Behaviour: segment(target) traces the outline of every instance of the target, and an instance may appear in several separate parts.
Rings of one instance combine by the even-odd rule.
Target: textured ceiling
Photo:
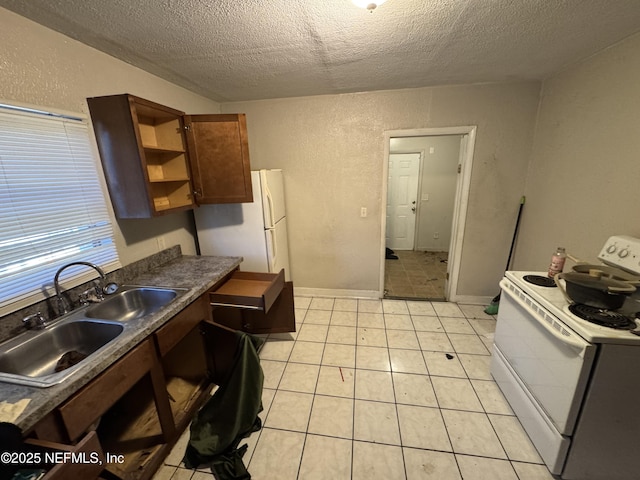
[[[565,66],[588,56],[640,30],[640,0],[390,0],[371,13],[356,7],[347,0],[1,0],[1,6],[177,84],[220,102],[455,84],[520,80],[541,80]]]

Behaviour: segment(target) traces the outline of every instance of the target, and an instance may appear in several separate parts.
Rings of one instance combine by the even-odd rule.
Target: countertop
[[[150,271],[137,276],[127,285],[135,285],[180,288],[184,289],[174,301],[157,312],[139,319],[123,322],[124,328],[123,332],[107,346],[101,354],[92,356],[66,380],[60,384],[45,388],[39,388],[0,382],[0,401],[14,403],[25,398],[31,400],[24,411],[14,423],[26,433],[51,411],[124,355],[126,353],[198,298],[226,275],[235,269],[242,261],[242,257],[181,256]]]

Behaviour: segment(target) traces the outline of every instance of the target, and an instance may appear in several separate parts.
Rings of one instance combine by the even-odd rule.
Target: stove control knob
[[[610,254],[613,254],[617,249],[616,245],[614,244],[613,244],[608,247],[607,246],[606,252]]]
[[[628,256],[629,254],[629,250],[627,248],[623,248],[618,254],[618,255],[620,258],[624,258]]]

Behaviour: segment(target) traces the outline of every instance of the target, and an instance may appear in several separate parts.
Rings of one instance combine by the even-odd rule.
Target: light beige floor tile
[[[301,327],[298,336],[297,341],[320,342],[325,342],[328,330],[328,325],[310,324],[305,322]]]
[[[363,370],[357,369],[355,375],[355,398],[359,399],[394,403],[395,399],[392,377],[390,372],[367,370]]]
[[[357,313],[349,311],[338,311],[334,310],[331,317],[330,325],[335,325],[355,327],[357,326]]]
[[[358,299],[358,312],[381,313],[383,312],[382,308],[382,304],[381,300],[374,300]]]
[[[327,338],[327,343],[345,344],[352,345],[356,345],[356,334],[357,330],[356,327],[335,325],[330,325],[329,328]]]
[[[351,476],[352,448],[352,444],[351,440],[313,435],[307,435],[303,452],[298,479],[303,480],[350,480]]]
[[[247,467],[251,474],[252,480],[293,480],[297,478],[305,437],[305,433],[276,430],[264,427],[252,458]]]
[[[436,313],[439,317],[464,317],[464,314],[457,304],[453,303],[445,302],[433,302],[432,304],[434,309]]]
[[[454,454],[449,453],[415,449],[411,448],[403,448],[404,457],[407,476],[407,480],[461,480],[461,478]]]
[[[457,355],[453,352],[422,351],[427,365],[427,369],[430,375],[441,376],[464,378],[468,378],[460,362]]]
[[[262,399],[263,411],[259,415],[263,421],[268,413],[274,397],[276,392],[276,389],[263,388],[262,393]]]
[[[432,332],[425,332],[421,331],[416,333],[421,349],[427,351],[433,351],[452,352],[454,349],[446,333]]]
[[[468,379],[458,378],[440,377],[432,376],[431,379],[439,405],[442,408],[480,412],[485,412],[473,388],[471,383]]]
[[[512,465],[516,472],[518,476],[519,480],[555,480],[545,465],[537,465],[524,463],[512,462]]]
[[[487,319],[495,321],[492,316],[484,312],[486,305],[476,305],[462,304],[458,304],[459,307],[463,312],[466,318],[471,319]]]
[[[491,356],[481,355],[458,354],[459,359],[469,378],[483,380],[493,380],[490,370]]]
[[[508,403],[495,381],[483,380],[476,380],[474,378],[471,382],[486,413],[505,415],[514,415]]]
[[[455,453],[496,458],[507,458],[505,453],[500,443],[486,414],[481,413],[451,410],[442,409],[441,411],[444,418],[446,427]],[[464,470],[462,477],[466,479]]]
[[[389,349],[389,355],[391,364],[391,368],[393,372],[411,373],[424,374],[428,373],[421,351],[414,350]]]
[[[251,433],[250,436],[242,440],[239,445],[241,446],[245,444],[247,445],[247,450],[242,458],[245,466],[249,463],[252,457],[260,437],[262,429],[258,431]],[[206,473],[210,474],[210,470]],[[211,480],[209,476],[207,480]]]
[[[412,322],[414,326],[416,332],[422,331],[427,332],[436,332],[443,333],[444,329],[437,316],[433,316],[411,315]]]
[[[332,310],[334,303],[335,299],[331,298],[313,297],[309,306],[309,310]]]
[[[263,387],[266,388],[276,389],[277,388],[283,373],[286,366],[286,362],[274,361],[261,359],[260,363],[263,371],[264,377],[264,382]]]
[[[446,317],[440,317],[440,321],[442,324],[446,333],[476,334],[475,330],[474,330],[469,322],[466,318]]]
[[[381,329],[385,329],[384,316],[382,313],[378,313],[358,312],[357,317],[357,327],[363,327]]]
[[[331,344],[327,343],[325,346],[324,353],[322,360],[322,365],[330,365],[349,368],[355,368],[355,353],[356,349],[355,345],[349,345]]]
[[[191,480],[211,480],[212,478],[212,474],[209,470],[208,472],[202,471],[196,471],[191,478]],[[243,462],[247,460],[247,454],[245,454],[243,458]]]
[[[311,324],[328,325],[330,322],[332,311],[330,310],[314,310],[310,309],[306,314],[304,321],[305,324]]]
[[[291,353],[289,360],[291,362],[305,363],[316,364],[320,364],[325,347],[325,343],[313,342],[309,342],[297,340]]]
[[[496,319],[469,319],[468,321],[478,335],[482,335],[495,333],[496,323]]]
[[[278,389],[305,393],[314,393],[315,391],[319,370],[319,365],[296,363],[288,363],[281,379]]]
[[[485,345],[477,335],[453,334],[448,334],[451,343],[455,351],[460,354],[460,353],[484,355],[489,355],[490,353]]]
[[[406,478],[404,468],[402,450],[400,446],[381,445],[373,443],[355,441],[353,445],[353,463],[352,480],[372,480],[376,479],[393,480],[403,480]]]
[[[296,331],[294,332],[273,333],[269,335],[268,339],[270,340],[290,341],[292,342],[296,340],[298,335],[300,326],[298,326]]]
[[[403,300],[398,300],[384,299],[382,300],[383,308],[383,312],[386,314],[409,314],[408,305],[407,307],[407,302]]]
[[[190,480],[194,473],[192,469],[177,468],[176,470],[170,478],[172,479],[170,480]]]
[[[462,475],[465,480],[519,480],[509,461],[490,458],[485,458],[462,455],[455,455]]]
[[[401,437],[403,446],[443,451],[452,451],[451,444],[439,409],[435,408],[406,405],[398,405],[397,408]]]
[[[334,303],[333,310],[336,311],[340,311],[357,312],[358,304],[358,300],[356,299],[340,298],[336,298]]]
[[[171,480],[171,478],[176,471],[178,467],[167,465],[162,465],[154,475],[151,480]]]
[[[289,357],[294,345],[293,341],[273,339],[270,339],[265,342],[260,351],[259,357],[262,359],[280,361],[287,362]]]
[[[304,323],[304,317],[305,317],[308,310],[306,309],[297,308],[297,305],[294,309],[294,316],[296,325],[299,330],[300,325]]]
[[[416,335],[413,331],[395,330],[387,330],[387,342],[389,348],[405,349],[409,349],[420,350],[420,347]]]
[[[419,315],[436,316],[435,310],[431,302],[421,301],[406,301],[409,312],[412,316],[415,315]]]
[[[392,375],[396,399],[396,403],[401,404],[434,407],[438,406],[434,391],[431,382],[430,377],[426,375],[410,374],[394,372]]]
[[[309,394],[278,390],[273,400],[271,407],[264,424],[266,427],[305,432],[307,428],[313,399],[313,395]]]
[[[310,433],[350,439],[353,437],[353,400],[349,398],[345,398],[316,395],[314,399],[308,431]]]
[[[320,368],[320,372],[316,389],[316,394],[352,398],[354,397],[355,373],[355,369],[343,367],[322,365]]]
[[[370,346],[385,347],[387,346],[386,333],[385,329],[373,328],[364,328],[358,327],[357,332],[357,345]]]
[[[295,308],[302,309],[308,309],[312,299],[312,297],[308,297],[296,296],[294,294],[294,302]]]
[[[410,315],[394,314],[384,314],[384,319],[385,325],[387,330],[404,330],[413,331],[414,329],[413,323]]]
[[[538,453],[518,420],[515,416],[493,415],[489,415],[489,419],[495,430],[510,460],[532,463],[543,463]]]
[[[358,345],[356,348],[356,367],[359,369],[369,369],[385,371],[391,371],[391,366],[389,356],[389,352],[387,348],[373,347]]]
[[[360,400],[355,400],[354,411],[354,439],[371,442],[400,445],[399,429],[396,411],[396,406],[393,404]]]

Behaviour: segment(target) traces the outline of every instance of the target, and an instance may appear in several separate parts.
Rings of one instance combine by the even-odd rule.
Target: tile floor
[[[244,459],[253,480],[377,479],[498,480],[552,480],[551,476],[491,377],[489,370],[491,338],[496,319],[485,314],[481,306],[397,300],[367,300],[295,297],[298,333],[270,335],[260,354],[265,377],[262,418],[265,426],[248,439],[249,449]],[[207,470],[193,471],[182,468],[180,463],[188,437],[186,433],[153,480],[203,480],[213,478]]]
[[[400,258],[385,260],[385,283],[386,297],[394,297],[408,299],[423,299],[443,301],[445,297],[444,292],[447,264],[443,261],[448,258],[447,252],[401,251],[396,249],[395,254]]]

